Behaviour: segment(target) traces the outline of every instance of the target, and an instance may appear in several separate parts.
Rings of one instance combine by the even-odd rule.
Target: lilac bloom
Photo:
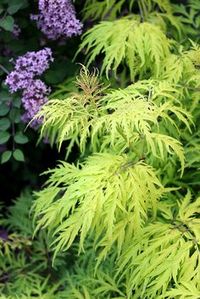
[[[31,15],[31,19],[36,21],[39,29],[46,35],[48,39],[55,40],[62,38],[72,37],[72,36],[81,34],[83,25],[76,17],[75,9],[73,5],[70,0],[39,0],[39,15]]]

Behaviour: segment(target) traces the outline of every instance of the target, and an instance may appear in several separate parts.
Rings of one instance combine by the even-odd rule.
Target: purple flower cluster
[[[26,123],[33,119],[33,118],[38,112],[43,105],[47,102],[48,98],[47,96],[50,92],[50,88],[45,85],[41,80],[37,79],[38,80],[34,80],[30,81],[30,86],[29,84],[28,88],[23,91],[22,100],[23,105],[26,112],[24,114],[22,118],[22,120]],[[39,122],[34,120],[31,124],[34,128],[38,123]]]
[[[76,14],[75,9],[73,5],[70,0],[39,0],[39,15],[31,15],[31,19],[37,21],[37,25],[40,30],[46,35],[48,39],[55,40],[70,37],[81,34],[82,30],[82,23],[76,18]]]
[[[47,100],[47,96],[50,92],[50,88],[49,88],[40,80],[34,78],[40,75],[49,68],[49,63],[53,61],[51,49],[47,48],[36,52],[28,52],[24,55],[19,57],[16,61],[14,70],[8,75],[5,82],[9,87],[11,93],[21,90],[23,91],[22,100],[23,106],[25,110],[25,113],[22,118],[24,122],[29,122],[35,115],[39,111],[41,107]],[[32,122],[32,126],[36,126],[36,122]]]
[[[23,56],[20,57],[16,60],[15,67],[16,70],[19,71],[22,69],[24,69],[28,70],[28,71],[32,78],[33,77],[37,75],[41,75],[43,72],[49,68],[49,62],[51,62],[53,61],[51,49],[47,48],[44,49],[37,52],[28,52]]]
[[[53,62],[52,53],[51,51],[48,47],[44,49],[37,52],[28,52],[24,55],[19,57],[18,58],[15,63],[15,67],[13,71],[7,76],[6,80],[6,84],[9,86],[11,93],[15,92],[22,89],[26,89],[30,84],[30,81],[36,76],[40,75],[46,70],[49,68],[49,62]]]

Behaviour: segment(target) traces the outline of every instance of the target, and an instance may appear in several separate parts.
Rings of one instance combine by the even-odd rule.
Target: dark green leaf
[[[14,136],[14,141],[19,144],[24,144],[28,142],[28,140],[27,136],[26,136],[20,132],[18,133]]]
[[[4,116],[9,112],[10,108],[9,106],[5,104],[1,104],[0,107],[0,116]]]
[[[21,118],[20,110],[16,108],[13,108],[10,112],[9,116],[11,120],[12,121],[16,123],[19,123]]]
[[[10,126],[11,124],[9,119],[4,117],[5,118],[0,119],[0,130],[3,131],[7,130]]]
[[[7,31],[11,31],[11,32],[13,31],[14,21],[13,17],[9,16],[5,16],[7,17],[1,19],[0,22],[0,27]]]
[[[13,156],[15,159],[15,160],[23,162],[25,159],[24,160],[24,155],[22,151],[20,149],[16,149],[13,154]]]
[[[10,133],[6,131],[2,131],[4,132],[0,132],[0,144],[4,144],[5,143],[9,140],[10,136]]]
[[[21,106],[21,98],[17,97],[13,99],[13,106],[17,108],[20,108]]]
[[[11,95],[6,91],[4,90],[0,92],[0,101],[2,102],[6,102],[10,100],[11,100]]]
[[[8,10],[7,10],[9,14],[14,14],[19,10],[26,7],[28,3],[27,2],[26,0],[11,0],[10,2],[9,0],[9,5]]]
[[[8,11],[9,15],[10,13],[11,15],[16,13],[21,7],[21,5],[19,4],[15,4],[17,5],[13,5],[9,7],[7,11]]]
[[[23,5],[23,3],[17,3],[19,4],[14,4],[8,7],[8,10],[7,10],[9,14],[12,14],[10,15],[15,14],[19,9],[20,11],[20,9]]]
[[[12,152],[10,151],[7,151],[3,152],[3,153],[1,157],[1,164],[6,163],[8,160],[9,162],[10,157],[11,159]]]

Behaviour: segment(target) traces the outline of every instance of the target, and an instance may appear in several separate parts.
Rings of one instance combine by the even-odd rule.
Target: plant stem
[[[9,72],[4,66],[0,64],[0,68],[7,74],[9,74]]]

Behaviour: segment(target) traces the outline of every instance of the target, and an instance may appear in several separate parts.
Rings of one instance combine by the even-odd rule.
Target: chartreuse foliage
[[[36,232],[42,228],[48,230],[53,239],[54,261],[59,253],[75,247],[79,255],[72,271],[66,278],[68,282],[66,293],[69,298],[119,298],[137,299],[162,298],[200,298],[199,274],[200,223],[199,218],[200,201],[197,195],[199,182],[199,108],[199,45],[191,41],[189,47],[181,47],[166,36],[166,28],[160,20],[162,12],[171,16],[173,21],[172,8],[166,9],[160,6],[160,17],[153,12],[154,2],[140,1],[147,4],[141,10],[145,18],[141,23],[141,16],[135,15],[114,19],[123,7],[124,3],[115,11],[109,8],[108,18],[86,32],[80,50],[85,49],[89,56],[88,65],[96,60],[96,56],[103,57],[101,69],[108,77],[113,73],[122,81],[118,69],[129,70],[131,84],[124,88],[112,88],[101,85],[96,72],[90,74],[84,66],[77,80],[78,90],[61,99],[52,99],[42,108],[37,117],[42,118],[41,138],[47,135],[52,145],[56,143],[60,150],[63,143],[67,148],[67,156],[71,153],[75,145],[79,148],[81,157],[75,164],[60,162],[56,168],[45,173],[50,176],[43,190],[36,193],[36,199],[33,208],[37,222]],[[185,188],[192,187],[193,198],[189,191],[184,197]],[[112,3],[108,1],[100,3],[102,5]],[[104,19],[106,14],[97,16]],[[174,26],[181,32],[181,27]]]
[[[162,62],[169,54],[170,42],[167,38],[162,30],[157,25],[146,22],[141,23],[138,16],[130,16],[112,21],[104,21],[96,25],[86,32],[85,37],[81,45],[80,50],[86,47],[86,53],[88,53],[88,66],[95,60],[98,55],[102,53],[105,55],[102,66],[102,73],[105,69],[107,77],[111,69],[116,73],[117,70],[121,63],[125,63],[128,67],[130,72],[131,80],[134,80],[135,76],[139,74],[142,77],[144,73],[150,72],[151,75],[158,76]]]
[[[104,91],[102,87],[99,89],[100,84],[94,80],[94,85],[89,78],[90,83],[84,82],[83,92],[79,94],[75,94],[65,100],[52,100],[40,110],[38,117],[44,118],[44,124],[41,131],[41,134],[50,138],[51,142],[58,142],[59,149],[64,140],[70,140],[70,144],[67,152],[69,153],[74,143],[78,145],[83,155],[88,146],[91,152],[112,150],[118,153],[122,153],[126,150],[132,150],[132,153],[137,159],[139,151],[142,158],[143,154],[148,155],[149,152],[155,156],[164,159],[169,154],[175,153],[179,158],[183,170],[184,162],[183,151],[180,142],[172,137],[162,133],[172,126],[172,132],[178,130],[177,120],[183,123],[189,128],[190,118],[189,114],[179,105],[174,105],[173,101],[174,97],[172,94],[174,88],[166,86],[166,92],[169,92],[170,101],[166,102],[162,101],[163,94],[160,94],[160,102],[152,101],[149,94],[143,95],[136,90],[133,85],[124,90],[111,91],[99,98],[99,94]]]
[[[84,12],[84,18],[87,19],[91,18],[94,19],[105,19],[103,18],[115,19],[119,13],[123,10],[125,4],[130,13],[134,6],[135,5],[139,6],[140,12],[143,13],[147,13],[153,11],[157,8],[159,8],[162,12],[166,12],[170,14],[171,14],[172,10],[172,6],[168,0],[154,0],[140,1],[130,0],[127,6],[126,0],[122,0],[118,1],[114,0],[105,0],[101,1],[95,0],[86,0],[83,12]]]
[[[88,234],[94,232],[97,245],[104,248],[103,255],[107,253],[114,243],[117,243],[118,249],[118,254],[120,254],[124,242],[132,239],[133,235],[141,229],[148,217],[148,214],[155,218],[157,210],[157,201],[163,193],[167,191],[161,184],[154,173],[152,168],[141,161],[135,163],[128,161],[128,156],[117,156],[109,154],[100,154],[89,157],[85,165],[81,165],[79,169],[75,167],[65,163],[59,166],[52,174],[49,181],[50,186],[39,194],[43,199],[43,196],[50,198],[42,208],[40,204],[36,204],[36,212],[40,217],[40,226],[47,226],[49,229],[57,227],[55,233],[60,235],[56,239],[56,252],[62,249],[68,249],[76,237],[80,232],[80,250],[84,250],[84,242]],[[63,194],[58,201],[55,200],[62,188]],[[126,229],[131,233],[125,234]],[[69,212],[73,210],[73,215]],[[148,200],[144,199],[148,196]]]
[[[32,203],[32,198],[30,191],[26,190],[14,203],[9,209],[8,215],[4,219],[1,215],[0,224],[6,228],[4,231],[0,231],[1,235],[0,242],[0,298],[18,299],[19,298],[41,298],[52,299],[57,298],[59,286],[62,284],[56,280],[59,276],[59,271],[61,271],[60,264],[65,269],[67,266],[66,260],[60,255],[55,263],[55,267],[52,269],[52,252],[49,246],[51,241],[46,231],[40,231],[34,239],[32,237],[34,229],[35,229],[30,216],[30,210]],[[53,284],[49,283],[54,280]],[[59,298],[63,298],[60,294]]]
[[[51,264],[52,258],[51,251],[47,244],[50,240],[44,230],[33,240],[31,239],[32,223],[29,212],[32,200],[30,194],[26,192],[20,196],[11,208],[7,219],[3,221],[10,229],[15,230],[15,234],[9,233],[1,244],[1,256],[0,260],[1,268],[1,299],[6,298],[14,299],[21,298],[70,298],[74,299],[81,298],[160,298],[199,298],[199,230],[200,220],[196,216],[200,211],[200,198],[193,200],[189,191],[183,199],[178,195],[172,197],[167,200],[166,196],[156,204],[157,214],[156,218],[149,199],[149,219],[145,226],[138,229],[134,226],[135,235],[128,223],[133,226],[135,219],[129,218],[121,219],[116,228],[108,226],[102,221],[103,229],[107,229],[112,236],[115,232],[119,237],[122,233],[122,240],[112,240],[116,243],[111,245],[111,239],[106,239],[106,235],[97,236],[95,231],[91,231],[91,236],[86,240],[84,248],[85,252],[78,257],[72,272],[63,255],[56,258],[56,269],[52,268]],[[110,250],[109,259],[105,259],[97,268],[96,258],[99,257],[99,253],[95,253],[92,239],[96,240],[97,249],[102,248],[100,252],[106,254],[105,246]],[[156,196],[160,196],[161,192],[167,190],[159,190],[160,186],[156,179],[154,185],[158,184],[157,190],[154,189]],[[121,176],[126,175],[126,179],[133,169],[126,174],[123,168]],[[59,282],[54,279],[59,278],[59,273],[63,275]],[[108,198],[104,205],[108,206],[110,202]],[[17,216],[20,212],[22,216],[20,220]],[[105,221],[109,221],[105,214],[104,216]],[[117,206],[119,215],[121,208]],[[45,272],[48,277],[44,279]],[[53,175],[61,170],[56,170]],[[86,218],[90,215],[88,211]],[[56,175],[61,177],[61,173]],[[95,213],[98,217],[102,216]]]
[[[199,16],[200,2],[195,0],[188,0],[186,4],[177,5],[173,5],[174,11],[178,16],[179,14],[179,20],[180,18],[184,30],[184,34],[185,34],[194,40],[198,40],[199,42],[199,36],[198,32],[200,27],[200,21]]]
[[[163,1],[157,0],[130,1],[126,7],[130,12],[128,16],[122,16],[116,19],[116,17],[123,9],[126,1],[104,0],[106,1],[87,0],[84,11],[86,19],[91,17],[103,19],[100,23],[94,26],[83,35],[83,41],[80,47],[79,51],[84,49],[87,56],[87,65],[90,65],[98,57],[104,56],[101,71],[105,71],[107,76],[112,73],[116,74],[120,66],[127,66],[130,73],[130,79],[134,80],[137,75],[141,78],[145,76],[153,76],[158,78],[161,66],[163,62],[169,55],[170,49],[174,43],[167,35],[168,30],[170,25],[171,34],[178,39],[182,38],[183,34],[183,26],[179,18],[174,16],[174,8],[168,0]],[[138,8],[140,13],[135,14]]]
[[[169,180],[169,170],[181,170],[177,176],[181,175],[185,166],[184,149],[180,141],[185,142],[191,131],[192,120],[187,108],[186,100],[190,91],[190,81],[189,80],[186,92],[181,82],[174,84],[174,80],[167,79],[157,80],[153,79],[139,81],[123,89],[113,90],[105,89],[98,81],[94,74],[90,75],[84,67],[77,79],[81,91],[61,100],[52,100],[37,114],[44,119],[41,135],[47,136],[60,147],[64,141],[71,142],[67,153],[77,144],[83,156],[89,155],[84,162],[79,162],[75,165],[64,162],[60,163],[57,168],[46,172],[50,176],[44,189],[36,194],[36,201],[34,205],[35,214],[38,218],[36,231],[42,227],[47,229],[54,237],[52,244],[56,256],[60,251],[67,250],[78,240],[77,249],[81,255],[79,259],[82,264],[76,267],[74,279],[70,276],[70,298],[165,298],[175,296],[181,288],[190,288],[190,294],[198,294],[199,246],[198,220],[196,216],[199,208],[199,199],[192,203],[189,194],[183,200],[178,192],[176,196],[168,194],[176,189],[164,187],[163,182]],[[194,276],[187,278],[186,270],[193,260]],[[88,279],[82,271],[83,263],[88,263]],[[198,74],[191,59],[191,74],[196,78]],[[161,172],[164,167],[168,169],[166,173]],[[113,262],[108,265],[108,256]],[[197,84],[194,79],[191,84]],[[191,57],[187,51],[186,56]]]
[[[155,298],[160,294],[173,298],[178,294],[178,290],[171,290],[167,291],[168,285],[173,281],[175,285],[187,287],[187,283],[191,282],[191,289],[193,289],[193,294],[194,298],[198,298],[200,287],[199,247],[200,229],[199,231],[200,219],[195,219],[195,214],[200,212],[200,198],[191,203],[191,195],[188,193],[179,205],[179,210],[175,212],[169,209],[164,208],[161,212],[160,221],[153,222],[144,228],[142,233],[131,242],[127,249],[119,260],[119,273],[127,277],[127,291],[131,294],[133,288],[139,296],[135,295],[135,298],[151,298]]]
[[[106,1],[87,0],[84,11],[86,19],[92,17],[103,20],[91,28],[83,36],[83,40],[79,51],[84,50],[87,55],[87,65],[93,63],[97,57],[103,57],[103,62],[101,68],[101,72],[105,71],[107,76],[111,73],[116,74],[119,68],[127,66],[130,73],[130,79],[134,81],[136,76],[143,77],[152,76],[159,78],[160,74],[160,70],[163,65],[167,66],[168,62],[162,60],[173,59],[169,53],[175,42],[171,38],[182,41],[188,40],[192,36],[194,40],[198,40],[197,30],[200,26],[198,17],[199,7],[198,1],[194,0],[189,1],[188,7],[179,5],[173,5],[168,1],[153,0],[129,1],[129,6],[125,6],[130,12],[128,16],[120,16],[120,18],[116,18],[123,10],[126,1],[104,0]],[[140,14],[134,14],[138,7]],[[176,12],[180,16],[175,16]],[[168,33],[170,27],[170,35]]]

